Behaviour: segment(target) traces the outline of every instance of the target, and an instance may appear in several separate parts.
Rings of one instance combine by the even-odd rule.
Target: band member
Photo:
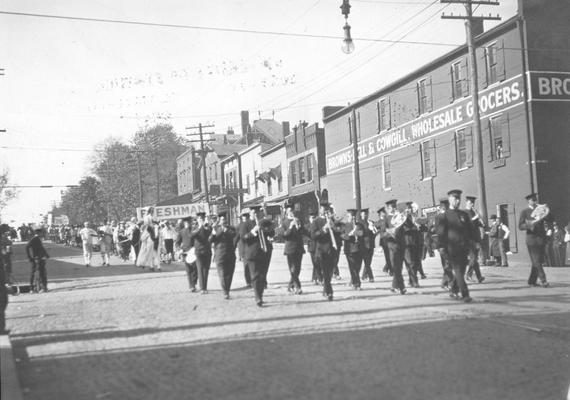
[[[419,284],[417,275],[419,267],[418,267],[417,262],[419,258],[418,253],[419,250],[418,245],[419,245],[418,240],[419,231],[413,219],[411,206],[413,202],[409,202],[400,205],[400,212],[405,215],[405,221],[396,235],[396,240],[400,242],[401,247],[403,251],[403,260],[408,273],[409,285],[415,288],[419,288]]]
[[[338,280],[342,279],[340,275],[339,267],[339,263],[340,257],[343,241],[341,237],[343,230],[343,225],[335,214],[333,205],[327,202],[322,202],[320,206],[320,213],[321,217],[327,219],[327,214],[331,221],[332,231],[335,238],[335,247],[333,247],[334,252],[333,265],[333,277]]]
[[[386,233],[385,240],[387,245],[393,274],[392,289],[393,292],[398,292],[403,295],[406,291],[402,274],[403,258],[403,249],[396,238],[399,228],[395,225],[396,207],[397,200],[393,199],[385,203],[387,215],[386,220]]]
[[[303,226],[298,215],[293,212],[290,207],[282,223],[283,237],[285,241],[284,246],[284,255],[286,255],[288,265],[291,277],[288,288],[289,291],[298,294],[302,294],[301,285],[299,278],[304,251],[303,236],[310,235]]]
[[[263,271],[264,259],[265,255],[262,246],[262,236],[260,232],[260,226],[251,219],[247,218],[240,224],[238,233],[239,237],[243,244],[243,257],[244,265],[249,271],[252,286],[254,293],[257,306],[262,308],[263,304],[263,294],[265,286]],[[242,212],[242,216],[247,212],[254,212],[245,208]]]
[[[379,243],[383,251],[385,259],[385,266],[383,267],[383,271],[391,276],[393,275],[389,252],[386,240],[387,235],[386,231],[387,223],[386,221],[387,217],[386,207],[382,207],[377,211],[379,218],[376,223],[376,227],[380,238]]]
[[[479,283],[482,283],[485,279],[481,273],[479,261],[479,253],[481,250],[481,243],[482,241],[481,230],[485,225],[478,214],[474,209],[476,198],[475,196],[466,196],[465,205],[465,211],[471,219],[474,231],[473,235],[475,239],[471,244],[469,255],[469,267],[467,271],[466,279],[471,281],[474,272]]]
[[[343,240],[344,251],[348,264],[351,277],[351,286],[356,290],[360,290],[361,286],[360,275],[360,270],[362,266],[362,251],[361,244],[364,231],[362,225],[356,221],[356,210],[348,208],[346,217],[347,221],[344,226],[344,231],[341,236]]]
[[[335,252],[336,242],[334,236],[332,214],[327,203],[322,202],[321,207],[322,215],[315,219],[314,223],[310,227],[310,232],[311,238],[315,243],[315,255],[317,263],[323,275],[323,294],[329,301],[333,301],[333,291],[331,281],[333,273]]]
[[[309,239],[307,243],[307,250],[310,255],[313,268],[312,273],[312,281],[317,285],[323,285],[323,277],[322,272],[316,258],[316,253],[315,255],[316,248],[316,244],[314,240],[310,238],[310,234],[312,227],[317,217],[317,213],[312,211],[309,215],[309,222],[305,228],[309,233]]]
[[[206,213],[202,212],[197,214],[197,225],[190,235],[191,240],[193,240],[196,258],[196,264],[198,271],[198,282],[202,294],[207,294],[207,284],[208,278],[212,255],[211,245],[209,241],[210,234],[212,233],[212,228],[206,221]]]
[[[182,258],[185,264],[186,272],[190,290],[192,292],[197,292],[196,286],[198,279],[198,275],[196,261],[189,263],[186,257],[188,252],[194,245],[193,241],[191,238],[191,221],[190,217],[183,219],[183,228],[178,232],[177,237],[175,243],[177,248],[181,250],[182,254]]]
[[[275,231],[272,220],[266,217],[264,211],[261,206],[251,207],[251,214],[253,218],[260,227],[259,232],[262,248],[261,260],[262,264],[261,263],[263,274],[262,274],[265,290],[267,287],[267,276],[269,267],[271,260],[273,248],[273,239],[275,235]]]
[[[453,279],[453,272],[450,265],[448,261],[445,253],[439,252],[443,273],[441,284],[441,288],[445,290],[450,290],[452,285]],[[433,241],[436,248],[439,249],[439,236],[437,230],[438,222],[449,208],[449,203],[448,199],[440,199],[440,204],[438,210],[438,214],[435,221],[433,229],[434,230]]]
[[[444,212],[438,219],[436,228],[438,233],[438,251],[443,254],[453,271],[453,279],[450,296],[457,298],[460,291],[463,302],[472,302],[467,285],[464,278],[468,262],[468,257],[471,246],[470,242],[475,240],[473,227],[471,219],[467,213],[459,209],[462,190],[452,190],[448,192],[449,209]]]
[[[225,299],[230,299],[229,295],[235,269],[236,261],[236,256],[235,252],[237,244],[237,233],[235,228],[229,225],[226,213],[219,213],[217,222],[211,233],[209,240],[213,244],[214,250],[214,260],[216,263],[217,271]]]
[[[240,261],[242,261],[244,269],[244,277],[247,287],[250,288],[252,287],[251,281],[250,272],[245,259],[244,255],[245,241],[240,237],[240,232],[244,231],[248,231],[244,226],[251,225],[250,214],[250,208],[246,208],[242,210],[241,217],[241,221],[237,229],[238,234],[237,237],[238,249],[238,253]]]
[[[362,242],[362,250],[364,270],[363,269],[362,280],[367,280],[370,282],[374,282],[374,277],[371,266],[374,253],[375,243],[375,239],[378,231],[373,222],[368,219],[369,211],[367,207],[366,209],[362,209],[360,214],[363,231]]]
[[[526,231],[526,243],[531,261],[531,272],[527,282],[531,286],[539,286],[536,279],[540,279],[540,286],[549,287],[545,273],[542,265],[544,261],[545,253],[547,224],[553,221],[552,213],[542,213],[538,215],[532,213],[538,208],[537,196],[535,192],[525,197],[529,206],[521,211],[519,221],[519,230]]]

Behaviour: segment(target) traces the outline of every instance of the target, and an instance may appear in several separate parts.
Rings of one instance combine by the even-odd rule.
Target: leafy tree
[[[5,168],[0,174],[0,221],[1,219],[1,214],[2,210],[6,207],[9,202],[17,197],[17,193],[15,190],[8,188],[9,180],[9,171]]]
[[[81,224],[86,221],[97,223],[101,223],[107,216],[104,200],[104,194],[99,181],[96,177],[88,176],[81,179],[77,188],[70,188],[62,196],[61,206],[57,209],[51,211],[55,213],[60,212],[68,216],[71,224]]]

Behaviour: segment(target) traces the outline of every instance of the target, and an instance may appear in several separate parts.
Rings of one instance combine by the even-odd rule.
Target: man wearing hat
[[[386,201],[385,205],[387,214],[386,221],[386,229],[384,238],[388,249],[393,275],[392,288],[391,287],[392,292],[398,292],[403,295],[406,293],[402,272],[403,262],[403,249],[399,240],[398,240],[401,235],[399,227],[395,225],[397,199]]]
[[[323,295],[327,297],[329,301],[333,301],[333,291],[331,281],[333,273],[335,253],[338,249],[336,243],[333,230],[334,226],[334,222],[332,219],[332,214],[328,203],[322,202],[321,207],[322,215],[316,218],[310,228],[310,235],[315,244],[315,254],[316,260],[323,277]]]
[[[356,290],[360,290],[361,286],[360,275],[360,270],[362,266],[362,239],[364,232],[362,225],[355,220],[357,210],[348,208],[346,218],[347,220],[344,226],[344,231],[341,235],[343,241],[344,251],[347,261],[351,278],[351,286]]]
[[[382,207],[377,211],[378,215],[378,220],[376,223],[376,228],[379,234],[380,238],[379,243],[383,251],[385,259],[385,265],[383,268],[383,272],[388,273],[391,277],[393,274],[390,259],[388,247],[386,242],[387,232],[386,234],[387,221],[386,223],[387,216],[386,207]]]
[[[401,235],[397,235],[397,240],[399,240],[403,250],[403,260],[408,273],[409,285],[418,289],[419,284],[417,275],[420,269],[419,262],[419,248],[420,244],[419,237],[419,231],[416,225],[413,217],[412,202],[407,202],[404,204],[400,204],[399,209],[400,212],[405,215],[405,220],[400,230]]]
[[[282,223],[284,243],[284,255],[286,256],[291,278],[288,286],[288,290],[297,294],[302,294],[301,285],[299,278],[303,255],[305,253],[303,241],[303,236],[309,235],[308,231],[303,226],[299,218],[299,215],[294,213],[291,208],[288,208],[287,213]]]
[[[207,294],[207,284],[208,278],[212,255],[211,245],[209,241],[210,234],[212,233],[212,229],[210,225],[206,223],[206,212],[200,212],[196,214],[197,222],[197,227],[190,233],[190,238],[193,242],[196,256],[196,264],[198,272],[198,282],[202,294]]]
[[[218,224],[212,231],[209,241],[214,245],[214,258],[217,267],[217,271],[222,289],[224,293],[224,299],[230,299],[229,295],[235,269],[236,259],[235,251],[237,243],[237,233],[234,227],[229,225],[227,218],[227,214],[224,212],[218,214]]]
[[[261,259],[261,267],[263,272],[262,274],[264,282],[264,288],[267,289],[267,276],[269,267],[271,260],[273,248],[273,239],[275,235],[275,231],[272,220],[266,217],[264,209],[260,206],[254,206],[256,207],[251,207],[253,216],[256,222],[259,226],[259,231],[260,245],[266,248],[262,248]]]
[[[531,193],[525,197],[529,206],[521,211],[519,221],[519,230],[526,231],[526,243],[531,261],[531,272],[527,282],[531,286],[539,286],[536,281],[540,279],[540,286],[549,287],[545,273],[542,265],[545,255],[547,224],[554,220],[551,213],[543,213],[533,216],[533,212],[538,206],[537,197],[537,193]]]
[[[133,247],[135,255],[135,264],[138,257],[138,255],[140,251],[141,244],[140,240],[141,234],[140,228],[135,217],[131,217],[131,223],[130,236],[129,238]]]
[[[316,245],[315,241],[310,238],[310,233],[313,225],[318,215],[314,210],[309,213],[309,222],[305,228],[306,231],[309,232],[309,239],[307,243],[307,250],[309,253],[311,258],[311,262],[313,267],[312,272],[312,281],[317,285],[322,285],[323,281],[323,277],[322,272],[316,258],[316,254],[315,253],[316,249]]]
[[[446,290],[450,290],[453,280],[453,272],[449,263],[446,257],[446,254],[439,252],[443,273],[441,284],[441,288]],[[436,217],[434,226],[433,227],[433,234],[432,238],[435,248],[439,249],[439,236],[437,231],[437,227],[439,223],[439,219],[443,218],[445,213],[449,208],[449,201],[446,197],[445,199],[440,199],[440,203],[438,209],[438,213]]]
[[[34,235],[26,245],[26,253],[32,265],[30,280],[30,288],[34,289],[34,281],[36,270],[38,271],[40,279],[40,291],[48,291],[47,284],[47,274],[45,266],[46,260],[49,256],[45,248],[44,247],[40,236],[43,232],[42,227],[36,227],[34,230]]]
[[[369,213],[368,207],[361,210],[360,217],[363,231],[362,242],[362,249],[363,265],[364,267],[361,280],[367,280],[370,282],[374,282],[374,277],[371,266],[374,253],[375,243],[375,239],[378,231],[374,224],[368,219]]]
[[[182,252],[182,258],[185,264],[186,272],[190,290],[192,292],[197,292],[196,286],[198,278],[197,266],[195,261],[189,263],[186,256],[188,252],[194,245],[193,241],[191,237],[191,217],[183,218],[183,228],[177,233],[176,244],[177,248],[180,248]]]
[[[250,288],[252,287],[251,282],[250,272],[245,259],[244,254],[245,243],[241,236],[242,233],[249,232],[253,228],[254,224],[250,219],[250,215],[251,211],[249,208],[243,208],[240,215],[241,221],[237,228],[237,242],[239,258],[242,261],[244,269],[244,277],[247,287]]]
[[[460,291],[461,297],[464,302],[471,302],[467,285],[464,278],[468,261],[468,257],[471,246],[471,242],[475,240],[474,231],[471,219],[467,213],[459,209],[462,191],[456,189],[448,192],[449,209],[447,210],[438,218],[436,227],[438,235],[438,249],[447,261],[453,272],[453,281],[451,287],[451,296],[457,298]]]
[[[478,281],[481,284],[485,279],[481,273],[480,267],[478,259],[482,241],[481,230],[485,225],[478,214],[474,209],[476,198],[475,196],[466,196],[465,207],[465,211],[471,219],[474,231],[473,235],[475,239],[471,244],[469,255],[469,267],[467,271],[466,278],[467,280],[471,280],[474,272]]]
[[[333,246],[333,277],[338,280],[342,279],[340,275],[339,266],[338,266],[340,258],[341,250],[343,245],[343,241],[341,237],[343,230],[343,225],[337,217],[334,210],[333,204],[323,200],[320,204],[320,216],[325,219],[330,219],[330,224],[332,228],[332,233],[335,239],[335,246]]]

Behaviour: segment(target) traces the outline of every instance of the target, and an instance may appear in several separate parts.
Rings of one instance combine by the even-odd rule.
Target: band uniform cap
[[[399,212],[404,212],[408,207],[408,203],[406,202],[399,202],[401,203],[397,203],[396,208]]]
[[[537,199],[537,193],[532,193],[526,196],[525,197],[526,200],[531,200],[531,199],[536,201]]]
[[[345,210],[348,211],[346,212],[354,216],[356,215],[357,211],[356,209],[349,209]]]
[[[206,217],[206,213],[204,212],[198,212],[197,214],[196,212],[196,217],[206,218],[204,217]]]
[[[473,196],[466,196],[465,199],[474,203],[476,201],[477,197]]]
[[[376,211],[378,212],[376,213],[380,214],[382,212],[386,212],[386,211],[385,207],[382,207]]]
[[[320,204],[320,206],[327,208],[331,207],[331,203],[330,203],[327,201],[321,201]]]
[[[387,206],[391,206],[395,207],[397,203],[397,200],[395,199],[391,199],[393,200],[389,200],[385,202],[386,207]]]
[[[361,212],[369,213],[369,208],[363,208],[362,207]]]
[[[310,216],[316,217],[318,215],[317,211],[311,211],[307,214]]]
[[[447,195],[449,196],[460,197],[462,193],[462,190],[457,189],[453,189],[453,190],[448,191]]]
[[[184,222],[189,222],[190,224],[191,220],[191,217],[186,217],[181,220]]]
[[[439,200],[439,203],[442,205],[449,205],[449,200],[447,198],[443,198]]]
[[[497,219],[497,215],[493,214],[490,216],[490,220],[496,220]]]
[[[414,202],[413,201],[409,201],[405,203],[407,205],[405,206],[411,207]]]
[[[227,217],[227,212],[223,211],[225,212],[221,212],[217,213],[217,216],[220,217]]]

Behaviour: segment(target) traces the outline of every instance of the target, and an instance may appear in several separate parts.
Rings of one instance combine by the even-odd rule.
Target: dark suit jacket
[[[457,258],[463,258],[467,256],[470,248],[470,242],[475,240],[473,227],[471,219],[467,213],[463,211],[450,209],[439,215],[436,221],[436,229],[438,236],[438,248],[443,249],[450,259]]]
[[[40,258],[44,257],[49,258],[49,256],[43,245],[39,236],[35,236],[26,244],[26,254],[31,261],[35,256]]]
[[[329,231],[324,232],[323,228],[326,223],[326,219],[322,217],[318,217],[310,226],[310,234],[311,238],[315,243],[315,253],[317,256],[327,255],[332,256],[335,250],[332,245],[332,240],[331,235]]]
[[[529,207],[527,207],[521,211],[519,219],[519,230],[526,231],[526,244],[531,246],[536,245],[544,245],[546,242],[546,224],[550,223],[554,220],[552,214],[550,213],[542,220],[533,224],[531,224],[532,219],[531,215],[534,210]]]
[[[239,239],[242,243],[243,249],[242,259],[249,261],[255,261],[260,259],[264,255],[260,244],[260,240],[258,236],[251,233],[251,231],[254,227],[256,225],[254,221],[250,220],[241,223],[238,231]]]
[[[176,240],[176,245],[180,247],[181,248],[183,252],[187,252],[193,245],[193,241],[191,237],[191,233],[189,228],[183,228],[178,232]]]
[[[308,234],[309,239],[307,242],[307,251],[310,253],[314,253],[316,249],[316,245],[315,241],[311,238],[311,233],[310,235],[312,225],[315,223],[313,222],[314,223],[310,223],[305,226],[305,230],[307,231],[307,236]]]
[[[366,250],[370,250],[375,248],[375,239],[376,235],[370,228],[369,230],[368,220],[366,223],[362,223],[361,225],[363,230],[362,241],[362,246],[361,244],[362,249]]]
[[[212,254],[211,245],[209,241],[209,237],[212,231],[210,226],[205,225],[201,227],[196,229],[190,233],[190,237],[194,244],[195,252],[196,256],[207,256]]]
[[[344,253],[349,254],[356,253],[361,251],[361,243],[364,232],[362,224],[356,222],[356,229],[354,235],[356,236],[351,236],[347,235],[355,228],[355,223],[351,222],[344,225],[344,231],[341,236],[344,242]]]
[[[474,218],[476,214],[474,210],[464,210],[469,216],[471,219],[474,231],[474,238],[475,236],[477,242],[480,243],[482,239],[481,240],[481,235],[480,228],[484,228],[484,225],[480,218],[478,218],[474,219]]]
[[[283,237],[285,241],[284,250],[284,255],[289,255],[301,253],[305,253],[303,241],[303,236],[308,235],[309,234],[302,225],[298,228],[292,225],[292,220],[286,219],[283,223],[284,232],[283,233]]]
[[[221,263],[235,261],[236,257],[235,251],[237,243],[237,233],[234,227],[228,226],[225,232],[223,232],[221,227],[217,227],[215,231],[216,235],[212,233],[209,240],[214,245],[214,259],[216,263]]]

